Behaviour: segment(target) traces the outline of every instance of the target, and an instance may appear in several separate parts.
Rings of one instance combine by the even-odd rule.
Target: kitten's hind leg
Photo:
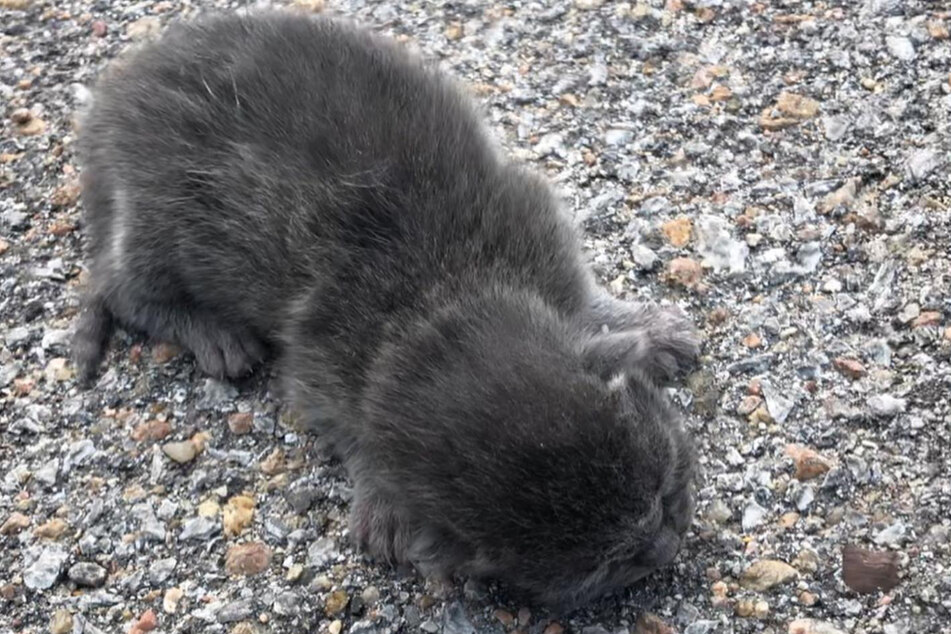
[[[71,351],[74,363],[78,369],[80,384],[86,388],[90,385],[97,374],[99,366],[105,354],[109,340],[114,329],[114,322],[113,317],[101,295],[94,291],[87,291],[87,295],[83,299],[81,310],[72,338],[72,347]]]
[[[596,349],[600,348],[609,357],[624,357],[619,370],[632,366],[644,372],[658,385],[667,385],[694,368],[699,355],[700,343],[697,331],[689,320],[678,308],[655,305],[630,303],[616,299],[603,290],[598,289],[585,318],[591,331],[598,334]]]

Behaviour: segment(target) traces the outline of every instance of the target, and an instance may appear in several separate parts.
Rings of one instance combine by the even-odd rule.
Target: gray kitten
[[[693,364],[699,346],[690,325],[675,312],[619,302],[597,287],[582,255],[578,236],[543,180],[499,157],[470,102],[455,85],[387,40],[337,21],[271,13],[211,17],[170,28],[164,37],[114,64],[99,84],[81,126],[82,173],[91,279],[73,347],[84,380],[93,380],[115,323],[184,345],[211,376],[238,377],[274,351],[299,411],[344,462],[354,483],[350,536],[368,552],[384,560],[414,563],[424,574],[493,576],[542,603],[565,609],[629,584],[672,559],[691,520],[693,455],[690,442],[660,389]]]

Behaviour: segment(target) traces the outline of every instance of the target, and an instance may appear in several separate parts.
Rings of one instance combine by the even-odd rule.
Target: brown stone
[[[730,318],[730,310],[724,307],[717,307],[708,314],[707,321],[711,326],[716,326],[724,324]]]
[[[345,609],[349,602],[349,597],[345,590],[337,590],[329,594],[325,602],[325,613],[329,616],[340,614]]]
[[[742,618],[748,618],[754,614],[754,602],[750,599],[743,599],[736,603],[735,610],[736,615]]]
[[[201,453],[204,451],[208,443],[212,437],[210,433],[205,431],[199,431],[192,435],[192,437],[188,440],[194,445],[196,452]]]
[[[753,423],[760,423],[771,424],[775,422],[765,405],[761,405],[749,415],[749,421]]]
[[[229,415],[227,421],[228,427],[233,434],[238,435],[243,435],[247,434],[251,431],[253,422],[253,415],[249,412],[236,412]]]
[[[778,130],[794,126],[805,120],[813,118],[819,113],[819,102],[804,96],[788,92],[784,92],[779,95],[776,103],[773,107],[765,109],[761,114],[758,124],[763,128],[769,130]]]
[[[240,495],[230,498],[224,508],[223,517],[223,528],[226,536],[238,536],[253,520],[255,503],[253,499],[247,496]]]
[[[165,592],[162,601],[163,611],[168,614],[173,614],[177,612],[179,604],[184,595],[184,591],[178,587],[172,587]]]
[[[728,87],[721,84],[717,84],[712,89],[709,96],[711,101],[716,102],[728,101],[733,95],[732,91]]]
[[[691,289],[699,289],[702,276],[702,269],[700,263],[690,258],[675,258],[669,263],[667,273],[667,279],[669,283]]]
[[[464,26],[459,22],[452,22],[447,27],[444,34],[448,41],[459,41],[464,35]]]
[[[272,553],[271,548],[260,542],[249,542],[232,546],[226,555],[225,568],[228,574],[236,576],[251,576],[259,574],[266,570],[271,563]]]
[[[832,462],[815,451],[809,448],[796,445],[787,445],[786,452],[794,461],[796,470],[794,477],[801,481],[813,479],[824,474],[830,470],[832,466]]]
[[[690,240],[692,229],[692,221],[684,215],[663,224],[662,231],[669,243],[676,247],[684,247]]]
[[[758,348],[763,345],[763,341],[761,337],[756,333],[751,332],[742,340],[742,344],[746,347],[752,349]]]
[[[826,195],[817,206],[817,211],[822,214],[828,214],[840,206],[846,209],[851,208],[856,199],[858,188],[861,180],[856,178],[847,180],[842,186]]]
[[[48,231],[52,236],[61,237],[67,235],[75,231],[77,225],[75,221],[67,215],[59,215],[49,226]]]
[[[704,90],[710,87],[714,80],[714,76],[710,66],[698,69],[691,79],[690,86],[692,89],[699,90]]]
[[[13,111],[10,116],[10,120],[16,125],[21,126],[30,122],[33,118],[32,112],[26,108],[20,108]]]
[[[68,528],[68,524],[60,518],[53,518],[36,528],[33,532],[34,536],[38,538],[51,539],[55,540],[62,536]]]
[[[580,101],[577,96],[571,93],[564,93],[559,96],[559,102],[564,105],[566,105],[577,108],[580,104]]]
[[[748,416],[753,413],[756,409],[762,405],[762,398],[754,395],[750,395],[743,398],[737,408],[737,413],[743,416]]]
[[[515,625],[515,616],[509,612],[503,609],[496,609],[493,613],[494,618],[500,622],[504,627],[509,628]]]
[[[729,585],[721,580],[719,580],[711,585],[711,592],[714,597],[720,599],[728,597],[729,593]],[[706,575],[708,579],[721,573],[715,568],[709,568]]]
[[[898,572],[900,559],[898,553],[887,551],[873,551],[854,546],[846,546],[842,548],[843,568],[843,578],[847,586],[861,594],[872,594],[880,590],[887,592],[896,586],[899,582]]]
[[[0,527],[0,535],[14,535],[29,527],[31,521],[29,517],[19,512],[14,512],[8,517]]]
[[[31,377],[21,377],[14,380],[13,385],[14,393],[18,396],[26,396],[30,394],[35,386],[35,380]]]
[[[676,630],[657,616],[648,612],[644,612],[639,617],[635,626],[634,634],[676,634]]]
[[[55,207],[66,207],[71,206],[77,202],[80,194],[80,188],[78,183],[72,182],[58,187],[53,193],[50,198],[51,205]]]
[[[285,468],[285,457],[284,453],[280,448],[276,448],[259,464],[259,468],[265,475],[272,476],[282,472]]]
[[[778,15],[774,17],[774,22],[781,24],[798,24],[816,19],[812,16],[807,14],[784,14],[782,15]]]
[[[167,363],[181,353],[181,348],[174,344],[165,342],[158,342],[152,348],[152,358],[155,363],[163,364]]]
[[[819,102],[804,96],[788,92],[782,92],[779,97],[776,104],[776,108],[783,114],[799,119],[807,119],[815,117],[819,112],[820,106]]]
[[[73,629],[73,615],[66,609],[59,609],[54,614],[50,622],[50,634],[70,634]]]
[[[930,36],[934,39],[943,40],[949,38],[949,28],[941,21],[934,20],[927,23],[927,28]]]
[[[41,118],[37,117],[28,109],[21,108],[14,111],[11,115],[11,120],[15,125],[15,131],[22,136],[32,136],[42,134],[46,129],[46,123]]]
[[[147,609],[140,617],[132,627],[139,632],[148,632],[154,630],[158,624],[156,614],[152,609]]]
[[[172,433],[172,427],[167,421],[155,420],[149,420],[136,426],[130,434],[131,438],[137,442],[162,440]]]
[[[788,582],[795,579],[798,575],[797,571],[790,565],[778,560],[758,560],[742,573],[739,582],[742,587],[750,590],[763,591]]]
[[[788,634],[844,634],[844,632],[827,623],[818,621],[811,619],[798,619],[791,622],[788,627]]]
[[[833,363],[834,367],[843,375],[852,379],[858,379],[866,375],[867,371],[863,364],[856,360],[842,357],[834,359]]]
[[[943,316],[941,312],[937,311],[922,311],[919,315],[913,322],[913,327],[917,328],[919,327],[932,326],[940,324]]]
[[[519,626],[524,628],[528,626],[531,620],[532,614],[531,610],[527,607],[523,607],[518,610],[517,617]]]

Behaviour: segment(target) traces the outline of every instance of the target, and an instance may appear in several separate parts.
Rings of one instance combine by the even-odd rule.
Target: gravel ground
[[[319,453],[272,392],[267,370],[237,386],[206,379],[175,348],[124,334],[115,341],[102,382],[90,393],[78,390],[67,357],[67,335],[83,274],[72,117],[83,90],[107,60],[134,41],[151,37],[169,20],[228,3],[161,0],[0,0],[0,469],[0,633],[197,632],[380,632],[664,633],[765,632],[797,634],[951,632],[951,309],[951,134],[951,11],[938,0],[720,0],[440,2],[337,0],[298,2],[304,9],[353,15],[435,58],[474,90],[506,150],[548,172],[582,223],[598,273],[619,296],[676,300],[703,326],[703,368],[671,395],[685,410],[702,455],[698,514],[677,563],[618,596],[558,618],[509,602],[495,587],[469,582],[448,588],[428,586],[411,573],[374,566],[355,554],[347,540],[348,483],[339,465]]]

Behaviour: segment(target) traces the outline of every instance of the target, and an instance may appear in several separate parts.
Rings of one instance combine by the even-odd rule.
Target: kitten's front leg
[[[699,354],[700,342],[696,329],[683,312],[676,307],[627,302],[616,299],[600,288],[596,290],[584,320],[594,336],[589,349],[589,357],[595,359],[598,365],[607,371],[640,370],[658,385],[668,385],[694,368]]]
[[[349,529],[352,542],[358,549],[374,558],[393,564],[407,561],[412,532],[408,519],[400,507],[399,502],[377,492],[372,485],[358,482],[354,488],[354,495],[351,503]]]

